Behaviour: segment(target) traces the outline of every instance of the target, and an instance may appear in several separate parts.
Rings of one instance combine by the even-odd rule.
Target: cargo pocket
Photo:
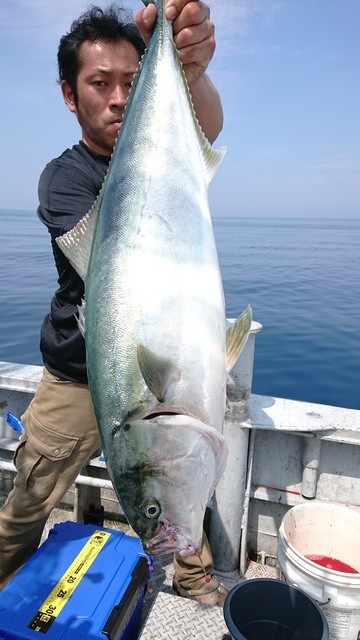
[[[26,435],[22,437],[14,457],[14,463],[18,472],[16,481],[25,491],[38,498],[46,498],[51,495],[61,473],[61,480],[64,484],[64,494],[68,488],[68,474],[63,473],[66,469],[68,460],[79,440],[78,438],[58,433],[38,423],[33,416],[26,428]]]

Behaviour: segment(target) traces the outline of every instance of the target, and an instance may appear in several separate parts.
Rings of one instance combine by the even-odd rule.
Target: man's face
[[[80,48],[80,55],[81,65],[77,80],[77,101],[67,81],[63,81],[62,88],[65,101],[68,107],[77,117],[82,129],[82,138],[84,143],[93,150],[104,155],[111,155],[114,143],[120,127],[132,80],[139,63],[139,54],[133,45],[124,39],[117,42],[85,41]]]

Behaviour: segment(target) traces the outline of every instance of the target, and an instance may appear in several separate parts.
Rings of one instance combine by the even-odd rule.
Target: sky
[[[217,49],[207,71],[220,93],[224,110],[224,127],[215,145],[227,146],[227,154],[210,187],[211,210],[215,216],[243,216],[300,218],[329,217],[336,219],[360,218],[360,0],[208,0],[216,30]],[[1,144],[1,209],[35,209],[37,205],[37,185],[39,176],[46,163],[80,140],[80,130],[76,120],[64,105],[57,82],[56,54],[60,36],[68,30],[72,21],[92,3],[84,0],[0,0],[0,68],[1,90],[0,110]],[[123,0],[122,4],[135,13],[143,6],[140,0]],[[96,0],[92,4],[106,6],[108,2]]]

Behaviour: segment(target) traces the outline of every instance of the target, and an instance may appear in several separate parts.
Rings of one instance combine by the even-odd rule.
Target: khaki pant
[[[38,547],[46,521],[53,508],[57,506],[87,461],[100,448],[100,442],[89,390],[87,385],[67,381],[57,378],[44,369],[43,376],[34,398],[22,418],[26,433],[21,439],[13,460],[17,470],[13,488],[0,512],[0,587],[1,589]],[[176,579],[183,588],[200,588],[204,582],[204,573],[201,562],[208,573],[212,567],[212,558],[208,543],[204,536],[201,560],[196,556],[180,557],[176,554],[174,561]]]

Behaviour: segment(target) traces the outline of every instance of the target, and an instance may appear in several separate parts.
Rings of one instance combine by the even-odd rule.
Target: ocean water
[[[244,218],[215,218],[214,228],[224,286],[227,317],[237,316],[248,304],[252,305],[255,320],[264,326],[256,338],[253,389],[256,393],[360,409],[360,221],[352,220]],[[42,364],[38,347],[40,325],[49,308],[50,300],[56,287],[56,274],[52,258],[49,235],[33,211],[0,211],[1,230],[0,243],[0,360],[34,364]]]

